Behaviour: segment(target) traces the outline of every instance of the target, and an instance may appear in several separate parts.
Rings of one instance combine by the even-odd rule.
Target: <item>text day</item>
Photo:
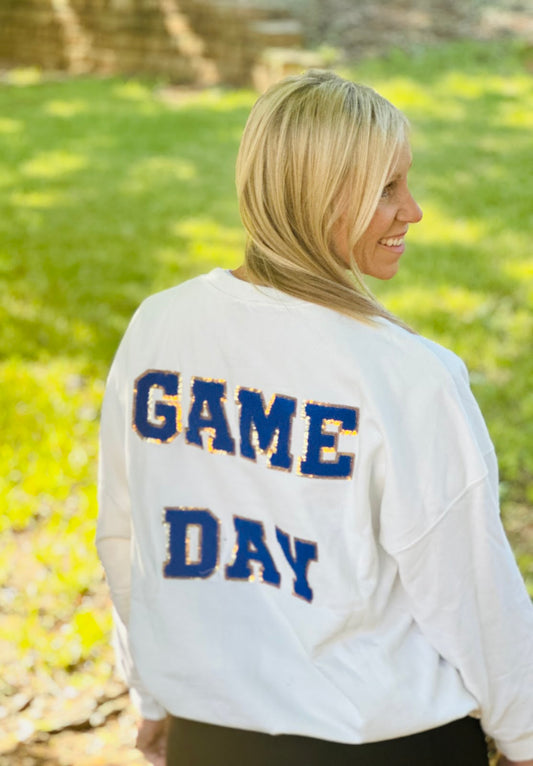
[[[187,579],[208,578],[218,570],[219,562],[220,521],[208,508],[165,508],[164,521],[168,529],[167,559],[163,568],[165,578]],[[261,582],[279,586],[281,582],[281,576],[266,542],[264,528],[262,522],[234,515],[235,542],[232,561],[225,566],[224,572],[226,580],[249,581],[256,579],[251,563],[255,560],[260,566],[260,574],[258,578]],[[276,527],[275,534],[284,558],[290,566],[294,574],[293,593],[311,603],[314,594],[308,583],[307,572],[310,561],[318,561],[318,551],[316,543],[295,538],[293,542],[288,534]],[[194,544],[192,533],[196,532]]]

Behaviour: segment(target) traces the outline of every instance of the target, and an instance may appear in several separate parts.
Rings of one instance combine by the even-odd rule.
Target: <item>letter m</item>
[[[268,466],[290,471],[292,464],[292,457],[290,453],[290,444],[292,424],[292,419],[296,410],[296,399],[276,394],[271,399],[269,404],[266,408],[262,391],[244,388],[238,388],[236,394],[237,403],[241,405],[240,422],[240,449],[243,456],[255,461],[257,449],[268,456]]]

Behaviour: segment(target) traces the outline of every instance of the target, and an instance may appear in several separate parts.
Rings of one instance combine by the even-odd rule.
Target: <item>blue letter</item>
[[[294,586],[294,593],[311,603],[313,596],[313,592],[308,583],[307,578],[307,569],[310,561],[317,561],[318,559],[316,543],[295,539],[295,556],[293,557],[291,551],[289,535],[276,527],[276,535],[285,556],[295,575]]]
[[[226,575],[227,579],[248,580],[254,580],[254,573],[248,561],[253,560],[260,562],[262,566],[262,571],[260,577],[261,581],[276,585],[279,585],[281,578],[264,540],[264,534],[263,525],[259,522],[239,517],[234,517],[234,523],[237,534],[236,554],[233,564],[226,566]]]
[[[268,466],[290,470],[292,463],[292,457],[289,452],[292,421],[296,407],[296,403],[294,399],[276,394],[265,412],[263,392],[242,388],[238,392],[238,400],[241,405],[240,426],[240,443],[241,453],[244,457],[256,460],[256,447],[263,452],[268,454]],[[254,426],[255,431],[252,439],[252,430]]]
[[[164,520],[169,525],[168,556],[163,569],[164,576],[168,578],[207,578],[216,570],[218,555],[219,524],[217,519],[206,509],[168,508],[165,512]],[[193,560],[190,549],[189,527],[196,526],[199,534],[196,555]]]
[[[133,410],[133,428],[142,438],[159,443],[168,443],[179,433],[179,416],[178,389],[179,375],[173,372],[155,371],[147,371],[136,380],[134,389]],[[154,394],[158,389],[164,392],[160,400],[155,400]]]
[[[225,400],[225,381],[218,381],[200,378],[194,378],[191,391],[192,399],[186,434],[187,443],[196,444],[203,448],[201,432],[204,429],[208,430],[208,451],[213,452],[225,452],[233,455],[235,451],[235,445],[227,422],[223,404]]]
[[[339,435],[343,433],[356,434],[358,411],[354,408],[335,405],[322,404],[314,402],[305,402],[305,413],[309,420],[309,424],[307,432],[307,443],[304,457],[300,460],[300,474],[316,477],[345,478],[350,477],[352,472],[354,456],[348,453],[337,453],[337,440]],[[323,430],[325,421],[333,423],[337,429],[337,433],[329,433]],[[326,461],[322,460],[322,451],[337,455],[336,459]]]

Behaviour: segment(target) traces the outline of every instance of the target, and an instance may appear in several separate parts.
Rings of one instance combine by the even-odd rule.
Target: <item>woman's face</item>
[[[405,144],[399,153],[397,162],[387,182],[373,217],[367,229],[356,245],[353,254],[357,264],[362,273],[380,279],[387,280],[393,277],[398,270],[400,258],[405,249],[405,237],[410,224],[421,220],[422,212],[409,191],[407,177],[412,161],[409,145]],[[344,220],[335,237],[335,248],[337,253],[345,262],[349,263],[348,243],[349,239],[348,221]]]

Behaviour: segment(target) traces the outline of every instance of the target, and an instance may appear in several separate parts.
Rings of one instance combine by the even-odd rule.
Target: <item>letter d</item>
[[[163,568],[163,575],[168,578],[208,578],[217,568],[218,556],[219,523],[217,518],[207,509],[185,508],[166,508],[164,519],[169,528],[168,539],[168,556]],[[196,553],[192,561],[189,549],[190,545],[189,528],[194,526],[198,528],[199,535]]]

